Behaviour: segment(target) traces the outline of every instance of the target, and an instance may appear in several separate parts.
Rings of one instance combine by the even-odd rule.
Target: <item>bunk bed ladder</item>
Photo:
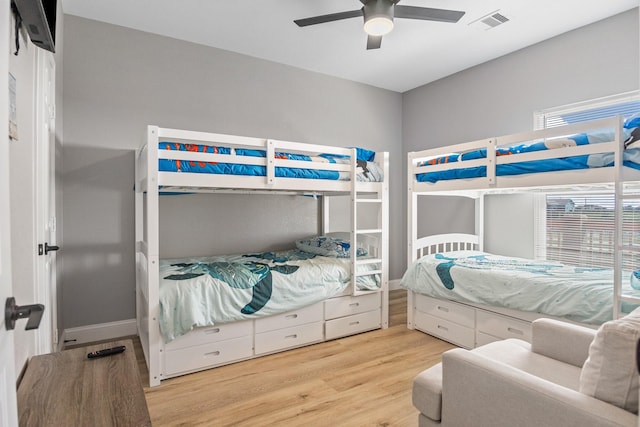
[[[376,275],[380,277],[381,285],[377,293],[387,288],[387,273],[383,267],[387,255],[388,241],[388,217],[388,211],[385,207],[388,203],[388,188],[387,183],[389,171],[385,170],[385,186],[374,194],[359,192],[357,182],[357,159],[355,149],[351,157],[352,161],[351,192],[350,196],[351,214],[351,229],[350,233],[351,249],[350,253],[351,269],[351,292],[354,296],[371,293],[371,290],[359,290],[356,285],[358,277]],[[358,223],[358,213],[361,207],[363,211],[371,213],[377,210],[376,223],[372,228],[359,228]],[[353,249],[364,247],[367,251],[369,256],[358,258],[357,251]],[[367,215],[368,219],[374,215]]]

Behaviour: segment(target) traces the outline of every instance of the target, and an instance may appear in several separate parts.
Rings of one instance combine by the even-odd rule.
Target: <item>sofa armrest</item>
[[[542,379],[505,364],[490,359],[477,353],[461,349],[454,349],[444,353],[442,362],[443,370],[442,425],[461,426],[471,425],[477,427],[503,425],[508,426],[588,427],[637,426],[637,416],[620,408],[575,391]]]
[[[595,336],[596,330],[566,322],[545,318],[535,320],[532,324],[532,346],[531,351],[578,367],[582,367],[588,356],[589,347]]]

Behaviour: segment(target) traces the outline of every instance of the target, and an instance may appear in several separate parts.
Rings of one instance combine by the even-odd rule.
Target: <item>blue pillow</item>
[[[635,128],[640,126],[640,113],[636,113],[629,118],[624,121],[623,127],[626,129],[630,129]]]
[[[633,289],[640,290],[640,270],[636,270],[631,273],[630,282],[630,284]]]
[[[302,251],[318,255],[330,257],[346,258],[350,257],[350,242],[344,239],[330,236],[318,236],[310,238],[296,241],[295,243],[297,248]],[[358,248],[356,255],[359,256],[363,256],[367,255],[367,251],[363,248]]]

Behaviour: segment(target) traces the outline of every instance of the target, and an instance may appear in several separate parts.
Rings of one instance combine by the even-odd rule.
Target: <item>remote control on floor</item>
[[[98,358],[124,352],[126,348],[125,346],[119,346],[111,348],[96,351],[88,353],[87,356],[89,358]]]

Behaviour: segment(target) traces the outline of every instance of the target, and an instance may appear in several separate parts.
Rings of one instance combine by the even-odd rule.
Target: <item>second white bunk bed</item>
[[[623,258],[640,253],[637,241],[622,238],[625,225],[624,204],[640,201],[640,149],[637,143],[624,146],[633,129],[624,128],[628,123],[621,116],[542,130],[525,132],[450,146],[408,153],[408,268],[401,285],[408,289],[408,328],[420,330],[466,348],[473,348],[495,340],[509,338],[531,339],[531,321],[541,317],[552,317],[594,326],[608,318],[616,318],[635,304],[640,304],[640,294],[629,287],[629,271],[623,272]],[[538,269],[548,273],[549,269],[569,275],[584,269],[553,265],[543,260],[508,259],[483,252],[484,230],[484,195],[531,191],[544,193],[563,192],[615,192],[614,269],[604,274],[608,281],[604,291],[600,285],[600,300],[595,300],[592,305],[607,305],[598,313],[581,315],[582,306],[554,311],[556,294],[547,296],[537,285],[529,287],[520,284],[535,280]],[[475,200],[476,234],[453,233],[418,237],[418,197],[428,195],[469,197]],[[524,309],[513,303],[515,295],[536,299],[535,309]],[[491,276],[495,271],[502,274],[504,269],[517,277]],[[469,271],[469,282],[463,286],[462,269]],[[515,271],[517,265],[526,265],[524,271]]]
[[[136,154],[136,273],[137,325],[149,372],[150,386],[160,385],[161,380],[285,350],[388,326],[388,153],[346,148],[148,126],[143,144]],[[185,193],[296,194],[315,196],[321,205],[321,235],[299,240],[291,251],[178,260],[161,260],[159,198],[164,193]],[[225,313],[191,313],[182,306],[179,298],[167,299],[168,293],[202,279],[208,283],[197,282],[198,292],[212,297],[204,304]],[[330,196],[349,197],[349,208],[343,213],[351,227],[347,230],[328,230]],[[225,305],[216,294],[224,288],[236,293],[223,301],[246,298],[227,316]],[[294,308],[285,308],[274,298],[279,285],[288,286],[287,298]],[[324,265],[338,276],[325,288]],[[358,226],[364,216],[368,226],[372,219],[376,226],[365,229]],[[309,287],[318,285],[312,276],[323,278],[317,293]],[[249,283],[239,282],[240,273],[250,278]],[[181,317],[166,319],[178,310]],[[307,257],[315,263],[309,267],[305,264]]]

